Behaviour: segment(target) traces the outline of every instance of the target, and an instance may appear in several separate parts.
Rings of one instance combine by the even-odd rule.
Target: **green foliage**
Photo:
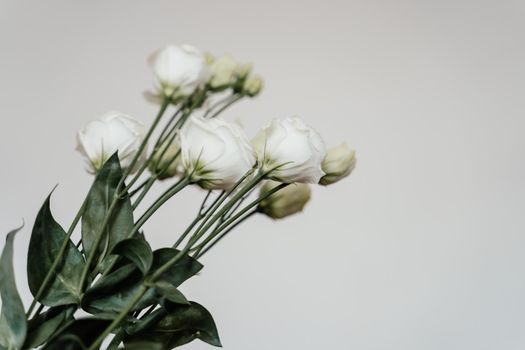
[[[176,287],[180,286],[185,281],[199,272],[204,267],[198,261],[188,255],[184,255],[165,272],[161,275],[157,281],[165,281]],[[153,262],[151,270],[154,271],[172,259],[179,254],[179,250],[171,248],[161,248],[153,252]]]
[[[64,325],[64,324],[73,320],[73,314],[76,309],[76,306],[60,306],[49,309],[47,312],[38,315],[29,321],[27,336],[24,345],[24,349],[28,349],[35,348],[43,344],[55,334],[60,327]]]
[[[114,199],[118,195],[117,188],[122,177],[122,172],[117,153],[114,153],[106,162],[97,175],[88,195],[82,220],[82,243],[87,255],[94,249],[96,249],[98,258],[93,261],[96,266],[102,261],[102,267],[106,266],[111,263],[111,258],[104,260],[104,257],[121,241],[126,239],[133,230],[134,223],[131,203],[127,193],[117,200],[107,225],[103,233],[103,238],[98,246],[94,247],[96,243],[98,234]]]
[[[0,349],[4,350],[17,350],[22,348],[27,330],[27,322],[23,305],[17,290],[14,274],[13,261],[13,245],[14,237],[21,228],[9,232],[7,236],[5,245],[0,258],[0,295],[2,302],[2,308],[0,316]]]
[[[91,288],[87,290],[82,301],[82,308],[86,311],[97,316],[107,318],[113,318],[118,314],[124,310],[140,289],[143,282],[143,275],[134,264],[127,264],[100,278]],[[150,288],[133,310],[139,310],[153,304],[156,300],[156,294],[154,289]]]
[[[110,323],[110,321],[101,319],[91,318],[77,319],[69,323],[65,329],[53,338],[42,350],[83,350],[88,348]]]
[[[39,289],[42,285],[56,258],[66,237],[66,233],[53,217],[50,208],[50,198],[48,197],[37,215],[30,240],[27,263],[27,269],[28,281],[31,292],[36,297]],[[79,303],[81,292],[79,288],[80,280],[80,276],[85,264],[84,258],[71,241],[69,240],[61,263],[56,267],[50,282],[38,301],[48,306],[54,306]]]
[[[168,282],[164,281],[158,281],[153,284],[154,289],[158,292],[160,296],[173,303],[178,304],[182,304],[189,305],[189,303],[185,296],[181,293],[178,289]]]
[[[199,339],[213,346],[221,347],[221,343],[219,337],[214,321],[210,313],[201,305],[190,301],[190,305],[179,305],[168,313],[165,309],[159,309],[150,315],[151,319],[160,316],[156,323],[125,339],[125,344],[132,344],[135,342],[146,339],[150,342],[160,344],[162,349],[172,349],[188,343],[195,339]]]
[[[153,254],[150,246],[146,240],[142,237],[138,238],[132,238],[126,239],[118,243],[112,250],[112,254],[116,254],[125,257],[136,265],[144,275],[148,272],[152,264],[153,260]]]

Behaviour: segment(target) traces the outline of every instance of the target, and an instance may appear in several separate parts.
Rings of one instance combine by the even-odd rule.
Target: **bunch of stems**
[[[161,266],[146,279],[130,302],[90,346],[88,350],[98,349],[105,338],[119,326],[154,282],[175,263],[185,256],[190,254],[195,258],[200,258],[228,234],[234,228],[258,212],[258,203],[287,185],[283,184],[262,195],[245,206],[240,208],[250,194],[270,172],[255,167],[247,173],[228,191],[222,191],[208,204],[213,195],[211,190],[207,192],[196,216],[186,229],[173,244],[173,248],[182,247],[174,257]],[[164,116],[171,102],[171,96],[166,96],[157,114],[129,166],[123,170],[123,175],[119,182],[104,219],[96,232],[94,246],[96,247],[102,242],[119,200],[126,196],[135,197],[132,206],[133,210],[137,209],[159,178],[180,155],[179,151],[161,169],[157,169],[157,164],[152,164],[155,155],[160,152],[157,160],[162,159],[170,144],[174,142],[178,132],[195,109],[191,96],[178,108],[165,124],[154,144],[153,150],[145,162],[140,166],[135,174],[131,177],[131,170],[135,168],[141,155],[146,149],[148,143]],[[187,186],[196,182],[192,174],[186,174],[166,190],[147,208],[137,221],[127,237],[133,237],[159,208]],[[69,241],[84,212],[87,196],[67,231],[66,236],[50,269],[26,313],[29,318],[52,281],[55,271],[62,261]],[[93,248],[87,256],[78,287],[84,293],[88,287],[86,281],[95,280],[97,276],[104,276],[112,270],[116,260],[102,271],[98,266],[91,272],[97,250]],[[233,94],[215,104],[204,113],[205,117],[212,118],[217,116],[242,98],[241,94]],[[139,185],[136,184],[151,164],[156,170]],[[118,333],[110,344],[110,349],[116,349],[124,334]],[[37,316],[44,310],[44,305],[40,305],[33,317]],[[142,319],[158,306],[154,305],[141,316]]]

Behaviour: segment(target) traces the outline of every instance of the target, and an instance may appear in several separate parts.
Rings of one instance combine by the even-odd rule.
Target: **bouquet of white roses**
[[[171,349],[198,339],[215,346],[221,345],[215,324],[209,312],[198,303],[191,301],[178,290],[179,286],[202,269],[199,259],[242,222],[259,213],[277,219],[299,212],[310,198],[310,184],[329,185],[349,175],[355,165],[355,153],[344,144],[327,151],[320,135],[298,118],[274,119],[250,141],[238,124],[221,119],[219,115],[236,102],[259,95],[263,79],[251,73],[251,66],[238,63],[229,56],[214,58],[188,46],[169,46],[153,54],[150,61],[155,77],[155,91],[146,93],[146,97],[161,106],[149,128],[134,118],[119,112],[109,112],[92,121],[78,133],[78,149],[87,161],[88,170],[95,175],[93,183],[71,224],[66,231],[52,216],[49,196],[36,217],[27,254],[27,280],[34,298],[26,311],[16,288],[13,266],[13,239],[18,229],[8,234],[0,262],[0,292],[2,304],[0,319],[0,349],[98,349],[104,344],[109,349]],[[185,188],[192,185],[199,186],[207,191],[196,215],[172,246],[153,250],[141,228],[161,206]],[[158,181],[171,181],[169,188],[145,208],[141,204]],[[78,244],[72,241],[78,225],[80,233]]]

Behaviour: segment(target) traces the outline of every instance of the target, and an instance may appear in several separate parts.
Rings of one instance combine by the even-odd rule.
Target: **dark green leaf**
[[[100,317],[111,318],[122,311],[134,297],[140,288],[143,282],[143,277],[141,273],[134,264],[128,264],[121,267],[105,276],[100,278],[94,286],[88,289],[82,300],[82,308],[86,311]],[[155,290],[150,288],[133,310],[138,310],[153,304],[157,301]]]
[[[125,257],[131,261],[140,269],[143,274],[146,274],[149,270],[152,264],[153,260],[153,254],[150,246],[146,240],[139,238],[129,238],[131,239],[126,239],[118,243],[112,250],[112,254],[116,254]]]
[[[174,264],[164,273],[160,277],[157,281],[167,281],[175,287],[177,287],[200,271],[204,267],[198,261],[187,255],[185,255]],[[179,252],[178,250],[171,248],[163,248],[155,251],[151,271],[153,272],[176,256]]]
[[[5,245],[0,258],[0,295],[2,302],[2,308],[0,316],[0,348],[9,349],[21,349],[24,342],[27,330],[27,322],[23,304],[17,290],[14,273],[13,262],[13,243],[15,234],[22,228],[19,228],[10,232],[7,236]]]
[[[96,266],[115,246],[119,242],[126,238],[133,230],[134,223],[131,203],[127,194],[117,201],[109,222],[103,234],[103,239],[98,247],[94,247],[97,236],[116,194],[117,188],[122,176],[122,172],[117,153],[114,153],[106,162],[97,175],[88,195],[84,214],[82,218],[82,239],[83,247],[88,255],[93,249],[97,249],[99,259],[93,260]],[[103,266],[107,266],[115,257],[104,260]]]
[[[159,308],[148,315],[139,320],[135,320],[135,322],[129,323],[126,327],[126,333],[133,335],[153,327],[169,313],[163,308]]]
[[[182,304],[189,305],[188,301],[182,293],[171,284],[165,281],[158,281],[153,284],[153,286],[160,295],[173,303],[178,304]]]
[[[82,350],[87,349],[106,328],[112,321],[93,318],[86,318],[73,321],[51,340],[42,350]]]
[[[66,238],[66,234],[62,228],[55,220],[52,215],[50,208],[50,197],[48,197],[39,212],[35,221],[28,250],[27,270],[29,286],[31,291],[35,297],[60,250],[63,243]],[[52,279],[45,291],[39,299],[40,302],[48,306],[54,306],[78,303],[80,298],[80,277],[85,264],[84,258],[71,241],[69,239],[62,261],[56,268]]]
[[[51,338],[58,329],[67,322],[73,320],[73,314],[76,308],[71,306],[57,306],[59,307],[54,307],[30,320],[28,324],[28,333],[24,345],[24,349],[28,349],[35,348],[41,345]]]
[[[199,339],[213,346],[221,347],[220,341],[215,324],[211,315],[206,309],[197,303],[191,302],[190,306],[185,306],[181,305],[173,311],[168,314],[153,326],[124,340],[126,344],[145,339],[158,344],[162,344],[162,349],[172,349],[188,343],[195,339]]]
[[[164,349],[161,344],[152,342],[144,341],[139,341],[131,343],[125,345],[124,348],[126,350],[164,350]]]

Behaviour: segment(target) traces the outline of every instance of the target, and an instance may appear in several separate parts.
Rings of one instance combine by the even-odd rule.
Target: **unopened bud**
[[[274,219],[280,219],[302,211],[307,202],[310,200],[311,194],[310,185],[299,183],[295,183],[287,186],[271,195],[259,203],[259,208],[261,212]],[[260,192],[260,196],[262,196],[280,184],[279,182],[271,181],[266,181],[261,188]]]
[[[150,165],[150,171],[158,176],[161,180],[173,177],[182,173],[181,165],[180,148],[178,140],[176,140],[170,143],[171,139],[167,139],[155,153],[152,158]]]
[[[322,169],[326,174],[321,179],[319,183],[322,185],[329,185],[339,181],[344,178],[350,175],[356,164],[356,160],[355,151],[350,149],[345,143],[328,150],[325,158],[322,164]]]
[[[262,89],[263,83],[263,81],[261,77],[257,75],[253,75],[255,76],[249,76],[245,81],[243,87],[243,92],[247,95],[251,97],[254,97],[259,94]]]

